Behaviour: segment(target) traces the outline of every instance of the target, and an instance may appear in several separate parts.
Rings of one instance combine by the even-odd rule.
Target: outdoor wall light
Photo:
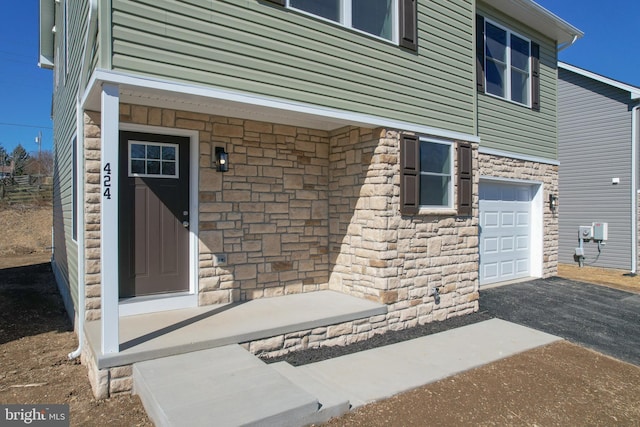
[[[555,213],[557,208],[558,202],[558,196],[557,196],[553,194],[549,194],[549,206],[551,211]]]
[[[228,153],[225,152],[224,147],[216,147],[215,150],[216,166],[216,170],[220,172],[227,172],[229,169],[229,164]]]

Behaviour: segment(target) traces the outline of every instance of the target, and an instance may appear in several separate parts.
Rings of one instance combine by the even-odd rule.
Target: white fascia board
[[[558,62],[558,67],[597,81],[611,86],[629,92],[631,100],[640,100],[640,87],[632,86],[601,75],[595,73],[563,62]]]
[[[55,4],[53,0],[40,0],[39,9],[39,58],[38,67],[50,69],[54,67],[54,34],[52,30],[55,24]]]
[[[558,160],[545,158],[541,157],[524,155],[501,150],[492,149],[488,148],[484,148],[480,145],[479,150],[479,154],[484,154],[515,159],[518,160],[528,161],[558,166],[561,164]]]
[[[86,110],[99,108],[98,97],[101,85],[106,83],[120,86],[121,91],[134,91],[149,94],[156,98],[162,95],[197,103],[207,102],[212,114],[215,107],[211,102],[215,101],[229,110],[245,110],[249,108],[258,111],[266,111],[271,118],[278,116],[285,118],[311,119],[324,122],[327,126],[326,131],[346,126],[358,126],[370,128],[382,127],[407,131],[449,139],[480,143],[480,138],[474,135],[375,116],[292,101],[210,87],[157,79],[145,76],[139,76],[101,69],[96,69],[93,73],[82,99],[82,105]]]
[[[556,41],[558,46],[564,46],[568,44],[572,44],[576,39],[583,37],[584,33],[577,28],[538,4],[531,0],[479,0],[494,8],[540,32],[550,38]]]

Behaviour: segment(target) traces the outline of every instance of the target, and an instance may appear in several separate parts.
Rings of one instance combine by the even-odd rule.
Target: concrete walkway
[[[295,368],[285,362],[267,365],[238,346],[233,345],[134,364],[134,392],[139,394],[150,417],[159,426],[200,426],[209,425],[226,426],[249,425],[298,426],[322,422],[346,412],[350,407],[355,407],[393,395],[561,339],[555,336],[499,319],[491,320],[404,342],[344,356]]]

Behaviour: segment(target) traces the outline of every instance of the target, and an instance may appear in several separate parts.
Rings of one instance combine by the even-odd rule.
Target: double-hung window
[[[326,0],[322,1],[314,0],[289,0],[288,4],[290,8],[299,10],[340,24],[393,42],[397,42],[398,0]]]
[[[420,140],[420,206],[430,208],[452,208],[452,200],[453,186],[452,173],[453,169],[452,144],[447,142],[439,142],[431,140]]]
[[[418,49],[418,0],[264,0],[274,4],[327,20],[369,35],[395,43],[404,48],[415,51]]]
[[[485,34],[485,56],[486,92],[525,105],[529,105],[530,95],[530,41],[520,37],[510,31],[486,21]]]
[[[477,50],[478,54],[478,90],[531,108],[535,110],[539,110],[539,45],[524,37],[515,33],[509,29],[478,16],[477,24],[478,32]]]
[[[410,135],[403,135],[400,142],[400,169],[401,173],[400,192],[400,206],[403,214],[412,214],[445,212],[450,214],[453,210],[457,215],[468,216],[472,214],[472,149],[470,144],[461,142],[454,144],[453,142]],[[457,151],[457,163],[453,161]],[[457,192],[457,206],[454,196]]]

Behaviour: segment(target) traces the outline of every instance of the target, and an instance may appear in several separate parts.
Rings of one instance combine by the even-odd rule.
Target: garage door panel
[[[502,212],[501,219],[501,224],[503,227],[508,226],[513,226],[514,224],[514,213],[512,212]]]
[[[499,253],[498,252],[498,239],[496,238],[488,238],[483,241],[485,249],[485,251],[484,251],[486,255],[495,254]]]
[[[526,236],[517,236],[516,239],[516,246],[517,250],[522,251],[528,251],[529,247],[530,239],[528,235],[524,235]]]
[[[491,211],[483,214],[484,218],[484,226],[487,227],[498,227],[499,223],[498,219],[500,214],[496,211]]]
[[[514,273],[514,263],[515,262],[511,261],[500,262],[500,269],[501,277],[505,279],[508,279],[512,277]]]
[[[517,215],[517,219],[516,224],[519,226],[529,226],[530,224],[530,217],[529,212],[519,212],[515,215]]]
[[[481,285],[530,276],[531,224],[531,197],[532,193],[530,185],[517,185],[498,183],[481,183],[480,188],[480,281]]]
[[[529,270],[529,260],[527,259],[521,259],[516,261],[516,274],[519,275],[524,274],[528,274]]]
[[[512,237],[503,237],[499,240],[501,240],[500,250],[502,253],[507,252],[513,252],[514,248],[514,238]]]

